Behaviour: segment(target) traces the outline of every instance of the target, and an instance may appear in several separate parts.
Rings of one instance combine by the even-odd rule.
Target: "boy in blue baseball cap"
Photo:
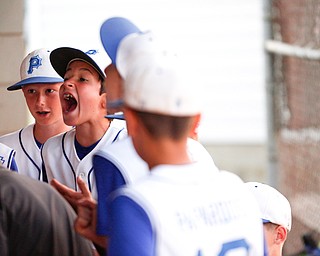
[[[29,110],[33,117],[35,122],[15,132],[0,137],[0,141],[16,151],[15,159],[19,173],[26,175],[39,180],[46,180],[42,172],[42,161],[40,151],[43,144],[51,137],[66,131],[71,128],[63,122],[61,106],[59,96],[59,91],[62,84],[63,80],[52,67],[49,58],[51,51],[47,49],[42,48],[33,51],[28,54],[21,63],[20,70],[21,80],[7,88],[8,91],[22,90]]]

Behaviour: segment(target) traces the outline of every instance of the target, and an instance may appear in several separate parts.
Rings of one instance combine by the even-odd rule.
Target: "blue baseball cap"
[[[130,34],[137,33],[141,33],[140,29],[128,19],[120,17],[114,17],[108,19],[101,25],[100,32],[100,36],[103,46],[105,50],[109,56],[113,64],[116,65],[116,62],[117,52],[119,44],[123,38]]]
[[[126,120],[125,119],[124,114],[122,113],[116,114],[117,113],[113,114],[109,114],[105,116],[105,118],[110,119]]]
[[[21,81],[18,82],[8,87],[7,90],[10,91],[21,89],[24,85],[33,84],[42,84],[59,83],[64,81],[57,73],[52,66],[50,62],[49,56],[51,51],[47,49],[41,48],[29,53],[24,59],[21,64],[20,69],[20,75]]]

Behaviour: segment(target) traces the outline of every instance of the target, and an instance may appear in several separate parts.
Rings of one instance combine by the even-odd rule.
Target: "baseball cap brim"
[[[112,119],[125,120],[124,115],[125,114],[108,114],[110,115],[106,115],[105,118]]]
[[[85,53],[82,51],[74,48],[66,47],[62,47],[56,49],[51,52],[50,57],[50,61],[52,65],[55,70],[62,78],[65,76],[66,70],[69,64],[72,60],[76,60],[76,59],[84,61],[91,65],[99,74],[103,79],[105,76],[104,72],[103,72],[95,61]]]
[[[107,19],[102,25],[100,29],[100,37],[104,48],[112,61],[113,64],[116,65],[116,59],[117,51],[120,41],[126,36],[133,33],[141,33],[140,29],[130,21],[128,19],[120,17],[112,17],[114,18]]]
[[[45,83],[43,84],[58,83],[63,82],[63,80],[62,78],[52,77],[32,77],[30,78],[24,79],[17,83],[8,87],[7,90],[10,91],[21,89],[24,85],[35,84],[40,84]]]

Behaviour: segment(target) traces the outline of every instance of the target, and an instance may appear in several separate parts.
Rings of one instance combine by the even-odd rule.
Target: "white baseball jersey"
[[[10,169],[11,164],[13,160],[15,154],[15,150],[14,150],[11,148],[2,143],[0,143],[0,164],[8,169]]]
[[[122,175],[126,183],[131,183],[139,179],[139,178],[150,171],[146,163],[143,161],[134,148],[131,137],[125,139],[117,142],[110,145],[106,144],[99,149],[95,154],[107,159],[115,165],[118,169]],[[200,162],[208,167],[212,168],[213,171],[218,171],[218,168],[216,167],[212,158],[206,149],[199,142],[189,138],[187,145],[189,154],[192,160],[196,162]]]
[[[28,176],[35,179],[42,180],[42,161],[39,147],[38,147],[34,138],[33,132],[34,124],[32,124],[18,131],[8,134],[4,135],[0,138],[0,142],[10,147],[16,151],[15,160],[18,168],[18,172]]]
[[[128,137],[122,140],[117,142],[110,145],[106,145],[96,152],[96,156],[97,155],[109,160],[111,162],[116,166],[123,177],[126,183],[130,183],[134,182],[143,176],[149,173],[149,169],[145,161],[142,160],[135,150],[132,141],[131,137]]]
[[[135,204],[145,212],[148,220],[143,223],[151,223],[152,235],[155,240],[155,250],[144,255],[161,255],[172,256],[181,255],[186,256],[215,255],[224,256],[228,255],[247,256],[256,256],[264,255],[264,239],[262,222],[259,216],[259,209],[255,200],[243,184],[242,180],[237,176],[228,172],[213,172],[205,168],[199,163],[184,165],[163,165],[153,168],[150,175],[146,176],[135,183],[118,190],[111,204],[120,204],[122,198],[130,198],[130,205]],[[135,234],[142,230],[137,225],[130,229],[130,223],[125,223],[128,230],[122,228],[114,230],[110,240],[110,255],[120,250],[134,251],[134,255],[139,255],[139,244],[136,248],[132,243],[122,243],[116,238],[123,239],[127,237],[122,235],[129,231],[131,236],[135,237],[136,243],[145,245],[149,239],[145,241]],[[124,213],[112,212],[113,218],[123,218],[118,223],[131,219],[139,218],[129,212]],[[134,220],[132,221],[138,224],[143,222]]]
[[[201,163],[208,167],[212,168],[211,170],[219,171],[218,170],[218,168],[216,167],[212,157],[202,144],[195,140],[190,138],[188,138],[187,145],[187,150],[190,156],[191,160]]]
[[[133,183],[140,179],[140,178],[150,174],[149,168],[146,162],[142,160],[134,148],[131,137],[125,139],[109,145],[107,145],[98,150],[95,155],[103,158],[105,161],[94,162],[94,169],[98,193],[98,204],[97,213],[98,217],[97,226],[97,232],[101,235],[108,235],[110,230],[109,205],[106,204],[108,196],[115,190],[125,184]],[[187,146],[189,154],[192,160],[201,162],[204,166],[214,172],[218,171],[210,155],[200,143],[189,138]]]
[[[94,149],[81,160],[78,157],[75,146],[75,128],[63,134],[51,138],[43,145],[42,154],[43,161],[49,183],[54,178],[58,180],[61,183],[77,191],[79,190],[76,179],[79,176],[86,182],[92,194],[93,198],[97,199],[97,194],[94,174],[93,173],[93,169],[92,160],[93,156],[102,146],[110,144],[127,136],[126,128],[121,128],[117,125],[113,125],[112,121],[109,128]]]

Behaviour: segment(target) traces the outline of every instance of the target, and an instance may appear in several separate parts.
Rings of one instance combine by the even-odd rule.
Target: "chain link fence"
[[[284,248],[284,255],[292,255],[303,250],[304,246],[303,236],[310,233],[315,241],[320,241],[320,105],[320,0],[271,0],[269,17],[270,27],[270,40],[266,40],[265,49],[269,53],[272,93],[272,119],[273,133],[277,158],[277,183],[280,191],[287,196],[292,205],[293,225]]]

